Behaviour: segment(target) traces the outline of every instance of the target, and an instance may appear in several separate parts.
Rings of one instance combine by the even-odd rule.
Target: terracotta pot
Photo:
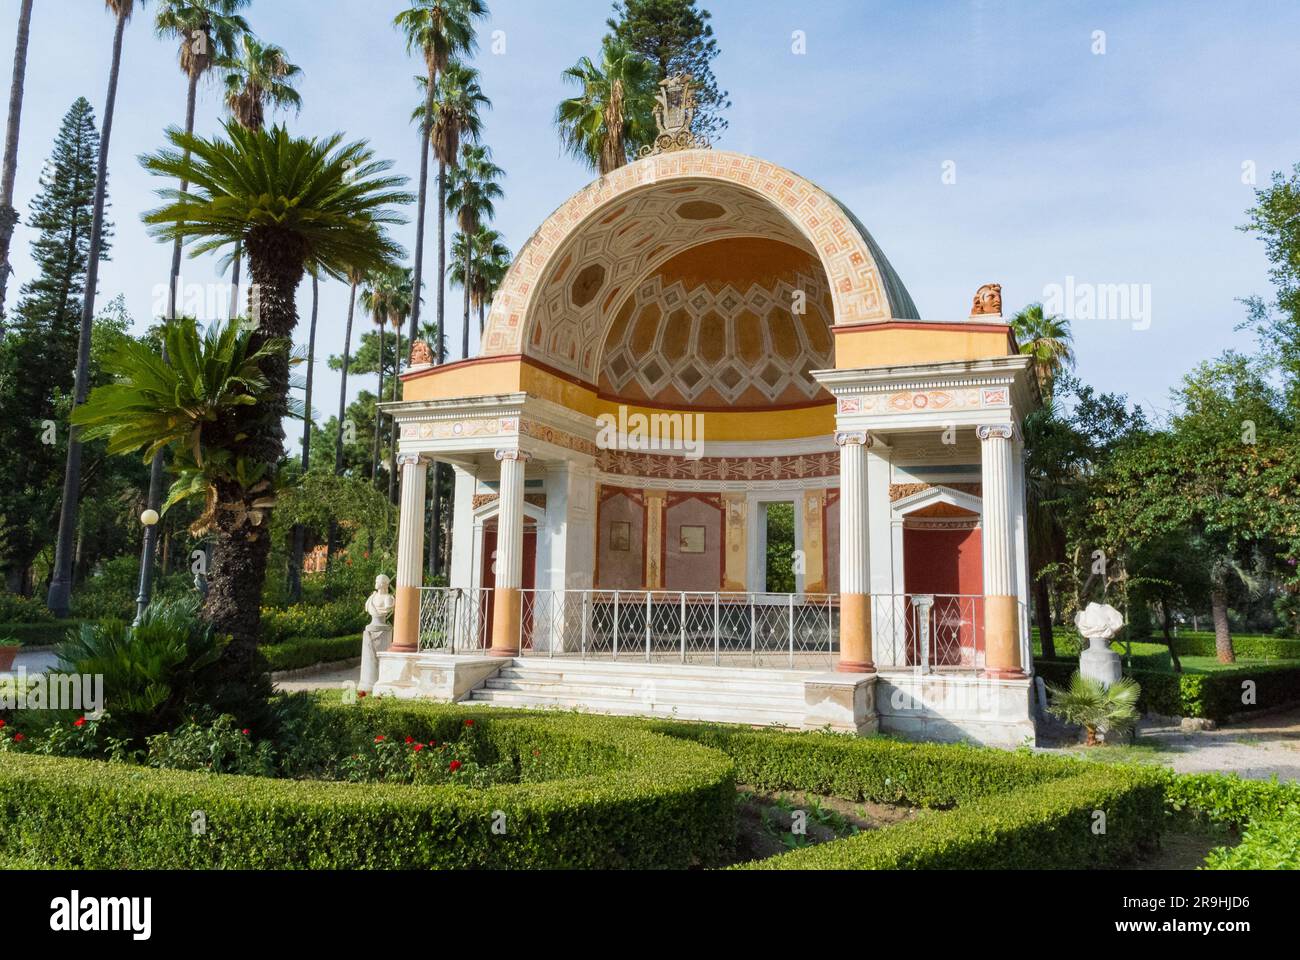
[[[0,672],[8,671],[12,668],[15,657],[22,647],[10,645],[0,645]]]

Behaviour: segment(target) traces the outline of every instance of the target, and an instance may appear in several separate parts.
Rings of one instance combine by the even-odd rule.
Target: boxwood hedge
[[[485,740],[500,758],[539,750],[546,780],[480,789],[275,780],[152,769],[99,762],[11,754],[0,757],[0,848],[10,857],[62,867],[99,869],[214,868],[412,869],[445,868],[675,868],[716,864],[727,857],[734,839],[734,775],[732,762],[718,752],[610,718],[570,715],[534,716],[432,705],[337,708],[339,723],[361,724],[378,735],[449,739],[466,719],[475,719]]]

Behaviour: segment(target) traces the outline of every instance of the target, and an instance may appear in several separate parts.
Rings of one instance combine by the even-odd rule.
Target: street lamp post
[[[145,527],[138,595],[136,599],[137,611],[134,624],[139,625],[150,602],[153,574],[154,541],[157,535],[157,525],[160,519],[159,513],[151,508],[141,512],[140,522]]]

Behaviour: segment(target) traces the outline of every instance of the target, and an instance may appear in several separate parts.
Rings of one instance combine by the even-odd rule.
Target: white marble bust
[[[375,590],[369,597],[364,608],[371,617],[370,627],[386,627],[395,607],[395,598],[389,593],[390,581],[388,576],[380,574],[375,581]]]

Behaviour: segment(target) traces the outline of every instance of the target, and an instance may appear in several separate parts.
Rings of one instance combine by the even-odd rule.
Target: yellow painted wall
[[[1001,332],[941,328],[929,329],[888,327],[877,330],[865,327],[836,333],[836,369],[851,369],[987,359],[1006,356],[1010,353],[1007,333]]]

